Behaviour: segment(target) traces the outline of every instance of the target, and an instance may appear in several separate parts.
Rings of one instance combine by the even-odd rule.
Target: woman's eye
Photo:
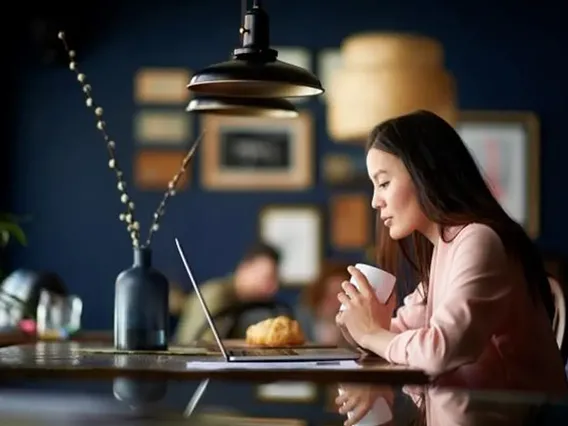
[[[385,182],[378,184],[378,187],[382,189],[384,189],[388,187],[389,183],[388,181],[386,182]]]

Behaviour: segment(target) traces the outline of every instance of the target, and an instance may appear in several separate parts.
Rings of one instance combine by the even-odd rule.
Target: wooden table
[[[14,330],[0,332],[0,348],[8,346],[25,344],[37,342],[39,340],[37,336],[28,334],[18,329],[12,329]],[[73,341],[92,342],[105,342],[112,343],[113,339],[112,332],[104,331],[92,331],[86,331],[80,332],[73,336],[71,340]]]
[[[208,370],[187,368],[190,360],[223,361],[220,352],[209,355],[184,355],[133,353],[129,354],[97,353],[86,351],[98,347],[111,348],[108,343],[83,342],[36,342],[0,348],[0,376],[4,378],[49,379],[105,379],[123,377],[154,379],[197,380],[207,378],[223,380],[240,380],[260,382],[268,382],[282,380],[304,380],[323,383],[352,382],[368,382],[395,386],[413,384],[426,384],[431,380],[424,372],[406,367],[391,365],[379,359],[362,363],[359,367],[347,370],[319,369],[293,369],[255,370],[240,368],[236,362],[234,369]]]

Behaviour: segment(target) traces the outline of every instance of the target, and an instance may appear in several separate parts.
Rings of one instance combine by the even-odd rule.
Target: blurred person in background
[[[301,295],[300,304],[298,308],[298,318],[307,337],[311,341],[324,344],[337,345],[343,341],[340,331],[335,322],[335,317],[340,307],[340,303],[337,298],[337,294],[341,291],[341,283],[345,280],[349,280],[350,276],[347,270],[349,263],[339,261],[329,260],[323,265],[321,273],[315,281],[305,289]]]
[[[249,249],[237,266],[234,272],[224,277],[211,279],[199,286],[212,317],[228,309],[244,304],[255,302],[265,302],[272,301],[279,289],[279,268],[280,254],[275,248],[263,242],[259,242]],[[174,338],[175,342],[179,344],[188,344],[200,339],[212,340],[212,334],[208,328],[204,328],[206,324],[206,319],[196,294],[192,293],[186,297],[181,310],[181,315]],[[199,334],[204,330],[203,336]],[[179,293],[175,296],[179,298]],[[179,300],[176,304],[180,304]]]

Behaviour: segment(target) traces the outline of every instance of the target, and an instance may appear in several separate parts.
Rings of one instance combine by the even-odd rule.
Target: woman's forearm
[[[371,334],[365,335],[360,343],[362,347],[373,352],[381,357],[386,359],[386,350],[390,343],[397,334],[392,332],[385,329],[381,329]]]

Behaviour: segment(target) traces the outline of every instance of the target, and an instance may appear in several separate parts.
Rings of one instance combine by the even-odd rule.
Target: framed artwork
[[[372,186],[369,177],[367,173],[365,152],[362,148],[361,151],[357,151],[350,153],[329,153],[323,156],[320,172],[321,177],[325,184],[334,188],[351,189],[362,189],[366,188],[372,191]]]
[[[189,141],[191,133],[191,116],[185,112],[171,111],[143,110],[135,114],[134,125],[134,133],[136,141],[142,145],[185,147]]]
[[[370,243],[372,231],[370,197],[365,193],[350,193],[333,195],[330,200],[330,205],[331,244],[338,249],[363,249]]]
[[[280,275],[282,284],[289,286],[300,286],[310,284],[318,277],[323,259],[323,217],[321,211],[318,207],[310,205],[269,205],[262,209],[259,216],[259,233],[262,240],[275,246],[281,252]]]
[[[134,181],[136,186],[143,190],[159,190],[161,191],[166,190],[169,182],[180,169],[186,153],[185,151],[170,151],[142,150],[136,154],[134,162]],[[180,179],[177,189],[180,190],[187,188],[189,180],[188,176],[191,172],[192,166],[190,163],[186,172]]]
[[[256,118],[252,117],[203,115],[202,120],[202,128],[205,132],[200,154],[201,160],[201,181],[205,188],[211,190],[244,191],[266,190],[275,191],[293,191],[309,189],[313,184],[314,149],[312,116],[304,112],[298,118],[284,119]]]
[[[296,403],[310,403],[316,400],[318,394],[316,385],[310,382],[298,382],[294,381],[288,382],[281,381],[279,382],[269,383],[258,385],[256,389],[257,393],[257,397],[260,401],[267,402]]]
[[[311,71],[312,69],[311,52],[307,48],[299,47],[277,46],[272,48],[278,51],[278,55],[277,59],[292,65]],[[296,97],[294,98],[288,98],[288,100],[296,104],[303,103],[309,100],[309,97]]]
[[[334,71],[342,67],[342,60],[340,48],[327,48],[319,52],[317,56],[317,72],[321,82],[326,92],[320,96],[320,99],[325,102],[326,100],[326,95],[332,88],[332,76]]]
[[[300,47],[278,46],[273,46],[272,48],[278,51],[278,60],[291,64],[310,71],[312,70],[311,57],[310,51],[306,48]]]
[[[186,87],[190,80],[191,76],[191,71],[183,68],[142,68],[135,74],[134,81],[134,101],[141,104],[182,104],[189,101],[191,93]]]
[[[469,111],[462,111],[456,129],[471,152],[487,180],[494,194],[511,217],[524,226],[528,234],[534,238],[538,237],[540,230],[540,148],[539,121],[535,114],[528,112]]]

